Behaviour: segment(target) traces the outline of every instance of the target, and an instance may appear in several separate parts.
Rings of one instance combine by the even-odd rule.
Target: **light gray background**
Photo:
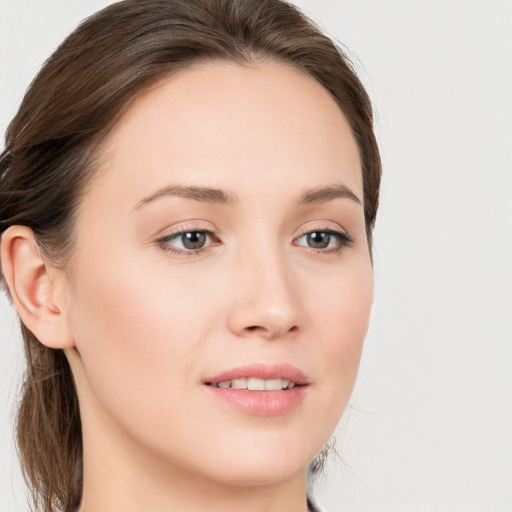
[[[512,511],[512,132],[512,2],[508,0],[296,0],[329,33],[351,49],[358,70],[375,103],[377,132],[385,165],[381,208],[375,239],[376,304],[351,408],[343,421],[338,443],[344,463],[333,463],[316,492],[325,511],[400,512],[471,512]],[[0,129],[3,134],[29,82],[50,52],[83,17],[112,2],[104,0],[0,0]],[[0,512],[27,511],[13,444],[12,419],[23,361],[15,317],[4,296],[0,302]]]

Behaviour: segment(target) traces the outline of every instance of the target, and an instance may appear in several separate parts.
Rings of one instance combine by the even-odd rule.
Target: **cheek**
[[[371,268],[362,268],[343,275],[338,280],[331,279],[328,293],[324,294],[322,299],[316,298],[314,310],[320,320],[317,324],[320,333],[318,337],[319,343],[318,350],[320,363],[319,374],[324,376],[325,385],[322,390],[324,403],[331,404],[331,411],[332,423],[336,424],[347,404],[354,386],[359,366],[363,344],[368,328],[373,301],[373,278]]]
[[[148,419],[166,403],[173,409],[180,407],[186,393],[179,392],[187,387],[196,376],[186,363],[195,360],[199,355],[216,319],[215,302],[206,298],[201,292],[199,282],[182,282],[174,276],[167,279],[165,272],[151,272],[142,269],[151,267],[138,264],[120,256],[107,258],[113,263],[109,265],[105,257],[102,262],[95,262],[92,255],[89,268],[95,269],[76,282],[76,288],[72,319],[72,325],[77,348],[80,353],[88,385],[104,409],[112,411],[121,422],[129,422],[135,405],[140,418]]]

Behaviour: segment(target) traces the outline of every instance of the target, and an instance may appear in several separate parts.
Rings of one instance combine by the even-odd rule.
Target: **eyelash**
[[[209,249],[210,245],[203,248],[183,250],[168,245],[169,240],[177,238],[187,233],[202,233],[213,239],[215,233],[209,229],[184,228],[173,232],[157,240],[156,243],[166,252],[186,257],[193,257],[202,255]],[[327,250],[323,249],[316,249],[311,247],[301,246],[310,252],[317,254],[335,255],[341,253],[344,249],[352,244],[353,240],[348,234],[343,231],[330,228],[316,228],[304,232],[295,239],[296,240],[313,233],[321,233],[335,237],[340,245],[336,248]],[[218,242],[211,245],[220,245]]]
[[[206,229],[188,228],[184,228],[171,233],[157,240],[158,245],[166,252],[178,255],[187,257],[191,257],[198,256],[206,252],[209,246],[204,248],[185,250],[177,249],[167,244],[170,239],[174,239],[179,237],[187,233],[201,233],[205,234],[209,237],[213,237],[215,233],[213,231]]]

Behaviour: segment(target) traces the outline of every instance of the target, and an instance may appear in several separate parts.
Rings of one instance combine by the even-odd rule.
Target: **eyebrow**
[[[319,187],[305,192],[299,199],[298,203],[301,205],[316,204],[323,203],[340,198],[347,198],[361,205],[361,201],[346,185],[338,184],[329,186]]]
[[[207,203],[234,206],[238,201],[236,194],[221,189],[201,186],[189,186],[176,184],[167,186],[144,198],[135,205],[134,209],[137,209],[148,203],[155,201],[164,197],[179,197]],[[347,198],[361,205],[360,199],[346,186],[341,184],[336,184],[327,186],[319,187],[306,191],[299,197],[298,202],[299,205],[321,204],[339,198]]]
[[[236,204],[237,200],[236,196],[233,194],[220,189],[200,186],[171,185],[165,187],[146,197],[137,203],[133,209],[137,209],[146,204],[165,197],[178,197],[195,200],[201,202],[225,205],[232,205]]]

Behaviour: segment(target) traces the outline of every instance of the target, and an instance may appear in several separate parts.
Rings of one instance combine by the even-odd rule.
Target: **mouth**
[[[255,391],[278,391],[292,389],[298,385],[297,383],[291,380],[281,378],[269,379],[265,379],[254,377],[243,377],[230,380],[227,380],[214,383],[205,383],[208,385],[222,389],[231,389]]]
[[[241,366],[225,371],[204,380],[203,384],[223,389],[233,389],[257,391],[271,391],[292,389],[297,386],[309,385],[309,380],[305,373],[293,365],[287,364],[278,364],[270,365],[261,363]]]
[[[233,369],[203,381],[205,390],[212,396],[226,404],[244,413],[260,416],[275,416],[284,414],[291,411],[303,401],[307,394],[307,389],[310,383],[308,379],[304,373],[291,365],[275,365],[271,366],[258,364]]]

